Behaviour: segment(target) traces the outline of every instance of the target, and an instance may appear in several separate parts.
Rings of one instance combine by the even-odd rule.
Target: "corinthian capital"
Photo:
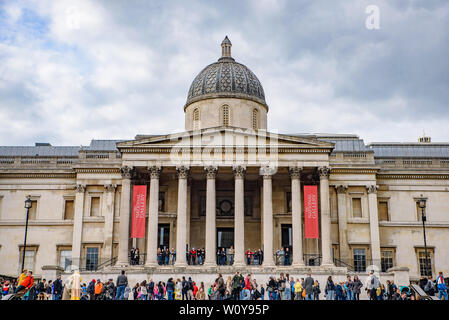
[[[293,167],[289,167],[289,172],[291,179],[300,179],[303,168],[301,167],[295,166],[291,166]]]
[[[104,187],[107,193],[108,192],[115,192],[117,185],[115,184],[108,184],[104,185]]]
[[[122,178],[127,179],[131,179],[132,175],[133,168],[128,166],[125,166],[121,168],[121,170]]]
[[[150,178],[153,179],[159,179],[161,171],[161,167],[159,166],[152,166],[148,168],[148,169],[150,173]]]
[[[260,175],[262,175],[264,179],[271,179],[272,175],[274,175],[276,172],[276,168],[268,166],[261,166],[259,172],[260,170]]]
[[[187,179],[188,177],[189,172],[189,168],[186,166],[180,166],[176,168],[176,169],[178,176],[179,179]]]
[[[344,185],[338,185],[336,186],[335,186],[337,193],[340,194],[346,193],[346,191],[348,188],[348,186]]]
[[[246,167],[241,165],[237,165],[233,167],[234,178],[237,179],[243,179],[245,174],[246,168]]]
[[[323,167],[319,167],[318,170],[320,177],[320,179],[328,179],[329,177],[330,172],[330,168],[326,166],[321,166]]]
[[[216,166],[208,166],[204,167],[204,169],[206,171],[206,175],[207,179],[215,179],[218,169],[218,167]]]
[[[81,184],[77,184],[75,188],[76,188],[76,192],[82,193],[86,192],[85,191],[86,186]]]
[[[373,193],[377,193],[378,186],[376,185],[368,185],[367,187],[366,185],[367,191],[369,194]]]

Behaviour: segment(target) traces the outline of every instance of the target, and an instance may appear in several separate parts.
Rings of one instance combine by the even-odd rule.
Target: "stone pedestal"
[[[56,280],[57,276],[62,274],[64,272],[64,268],[54,265],[44,265],[46,266],[42,266],[42,279],[46,279],[48,283],[48,280],[52,280],[52,281]]]
[[[405,267],[394,267],[387,270],[388,273],[393,273],[394,277],[393,281],[398,287],[403,286],[409,286],[410,284],[409,272],[409,268]]]

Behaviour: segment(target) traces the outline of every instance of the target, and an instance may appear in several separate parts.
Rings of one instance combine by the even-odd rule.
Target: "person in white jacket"
[[[369,277],[366,279],[365,286],[366,289],[368,294],[369,294],[370,300],[377,300],[377,292],[376,294],[377,288],[381,287],[380,286],[380,282],[379,278],[375,275],[373,271],[371,271]]]

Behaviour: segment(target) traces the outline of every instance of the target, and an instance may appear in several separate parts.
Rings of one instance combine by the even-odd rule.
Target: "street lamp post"
[[[425,273],[427,277],[429,275],[428,264],[428,256],[426,238],[425,228],[426,216],[425,212],[426,204],[426,199],[422,197],[424,196],[421,194],[419,199],[418,204],[421,209],[422,218],[423,228],[424,245],[425,251],[425,265],[426,263],[425,269]]]
[[[23,273],[25,261],[26,248],[27,234],[28,223],[29,215],[29,210],[32,206],[32,202],[29,195],[26,198],[25,202],[26,214],[25,237],[24,240],[23,254],[22,265],[21,273],[22,271]]]

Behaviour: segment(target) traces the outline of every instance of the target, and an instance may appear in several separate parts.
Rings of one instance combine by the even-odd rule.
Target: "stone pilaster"
[[[104,216],[105,220],[104,233],[104,249],[105,259],[112,259],[113,236],[114,216],[114,205],[116,186],[115,184],[107,184],[103,187],[105,188],[104,204],[103,209],[104,207]]]
[[[233,169],[234,174],[235,186],[235,201],[234,234],[234,266],[240,267],[245,265],[245,246],[244,223],[244,186],[245,172],[246,168],[243,166],[235,166]]]
[[[337,192],[338,214],[339,237],[340,259],[346,263],[350,263],[350,255],[347,236],[347,219],[346,196],[346,192],[348,187],[344,185],[339,185],[335,187]]]
[[[82,234],[83,222],[85,194],[86,186],[79,183],[76,187],[75,205],[74,220],[72,240],[72,264],[75,266],[81,267],[80,264],[81,256]]]
[[[176,260],[175,265],[183,267],[187,265],[186,258],[187,231],[187,181],[189,170],[189,168],[185,166],[180,166],[176,168],[178,176],[178,193],[177,216],[177,221],[176,225],[177,227],[176,248]]]
[[[368,194],[369,219],[370,221],[370,232],[371,248],[372,264],[380,268],[380,262],[381,258],[380,251],[379,223],[378,218],[377,192],[378,187],[375,185],[366,186]]]
[[[146,263],[145,263],[147,267],[155,267],[158,265],[157,260],[157,247],[158,227],[159,187],[159,181],[161,170],[161,166],[153,166],[148,168],[150,175],[150,190],[148,227],[147,250]]]
[[[129,263],[128,254],[129,256],[129,240],[130,236],[129,232],[130,218],[130,212],[131,190],[131,180],[133,168],[128,166],[121,167],[122,181],[122,186],[120,206],[120,216],[119,239],[119,245],[117,266],[127,266]]]
[[[216,264],[216,200],[216,176],[218,168],[215,166],[208,166],[204,168],[206,172],[206,224],[205,259],[204,266],[215,266]]]
[[[302,169],[301,167],[290,167],[289,171],[291,179],[292,220],[292,232],[293,256],[292,267],[304,267],[303,250],[302,219],[302,212],[301,193],[301,189],[300,180]]]
[[[333,266],[333,263],[331,253],[332,252],[331,247],[332,246],[331,239],[331,227],[330,212],[329,185],[329,181],[330,167],[319,167],[318,170],[320,177],[320,193],[321,215],[321,223],[322,257],[322,266]]]

